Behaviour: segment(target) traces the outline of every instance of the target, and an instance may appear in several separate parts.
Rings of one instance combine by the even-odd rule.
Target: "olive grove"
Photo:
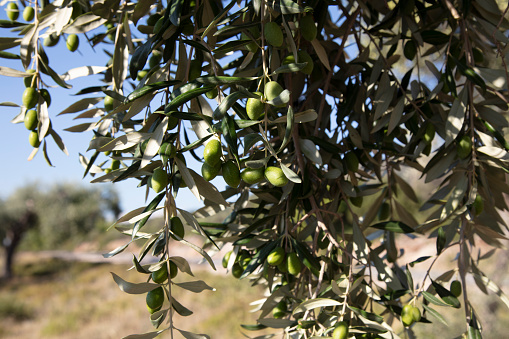
[[[441,313],[446,307],[464,308],[464,334],[470,338],[482,337],[482,318],[468,297],[472,277],[479,288],[494,293],[509,307],[509,298],[482,270],[482,262],[505,243],[508,182],[507,57],[509,21],[507,1],[483,0],[252,0],[148,0],[132,1],[45,0],[33,1],[3,1],[9,19],[0,22],[5,33],[0,40],[0,57],[20,60],[18,69],[0,66],[2,76],[24,78],[26,89],[16,102],[3,102],[3,106],[19,108],[13,122],[26,124],[34,157],[39,151],[49,160],[47,143],[55,143],[65,152],[64,141],[50,123],[61,114],[73,114],[82,122],[65,130],[76,133],[94,131],[80,158],[86,178],[94,182],[130,181],[152,197],[144,208],[131,211],[119,219],[115,227],[131,238],[122,246],[104,256],[112,257],[136,241],[143,249],[132,259],[140,280],[129,282],[114,274],[114,280],[126,293],[145,294],[154,331],[128,338],[155,338],[158,334],[178,332],[186,338],[209,338],[206,334],[189,333],[172,320],[175,313],[192,317],[192,311],[173,297],[175,289],[197,293],[211,288],[206,282],[193,279],[187,259],[171,252],[176,241],[194,248],[215,270],[214,255],[225,246],[234,248],[222,260],[235,277],[265,286],[268,292],[251,324],[242,327],[250,335],[263,328],[280,329],[284,338],[397,338],[409,334],[415,322],[445,321]],[[86,43],[105,56],[103,65],[78,65],[70,70],[60,69],[45,53],[59,42],[66,45],[69,55]],[[68,91],[77,96],[74,104],[57,113],[50,108],[52,86],[70,88],[88,75],[102,76],[97,85]],[[430,253],[410,262],[402,260],[401,244],[425,238],[435,245]],[[181,191],[190,190],[205,206],[195,211],[186,211],[174,203]],[[443,253],[457,252],[456,269],[441,272],[433,266]],[[155,211],[164,213],[164,224],[153,234],[142,228]],[[183,222],[207,240],[195,244],[184,231]],[[222,223],[209,222],[212,215],[230,212]],[[161,259],[155,265],[143,262],[149,253]],[[425,274],[417,279],[412,275],[415,266],[424,267]],[[425,196],[415,186],[418,178],[431,195]],[[193,158],[203,164],[199,169],[186,165]],[[478,252],[478,243],[485,243],[494,250]],[[177,274],[188,276],[187,282],[173,282]]]

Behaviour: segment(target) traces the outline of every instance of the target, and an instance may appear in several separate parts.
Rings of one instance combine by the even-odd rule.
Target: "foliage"
[[[401,309],[409,302],[422,313],[421,324],[432,318],[444,321],[436,306],[465,307],[465,333],[471,338],[481,337],[480,319],[469,301],[466,277],[471,274],[480,288],[493,290],[509,306],[507,296],[480,271],[479,262],[494,253],[478,254],[475,245],[481,240],[496,248],[501,247],[507,227],[500,213],[508,209],[504,198],[508,190],[506,175],[509,145],[506,140],[507,80],[506,59],[507,9],[494,0],[332,1],[257,0],[253,1],[136,1],[60,1],[40,3],[33,22],[2,21],[1,26],[19,31],[22,39],[5,37],[1,42],[3,57],[20,59],[24,71],[1,67],[1,75],[33,78],[29,85],[41,90],[49,78],[65,89],[75,77],[102,73],[104,83],[78,91],[84,97],[58,114],[72,114],[93,120],[66,129],[73,132],[94,131],[90,157],[80,156],[87,175],[94,176],[93,182],[116,182],[134,178],[140,186],[153,186],[158,193],[145,208],[132,211],[117,221],[131,223],[117,228],[130,236],[131,241],[105,256],[119,254],[133,241],[143,241],[142,251],[133,259],[136,270],[148,281],[148,275],[173,261],[182,273],[190,273],[187,259],[172,255],[171,241],[179,241],[195,249],[214,267],[210,255],[228,243],[234,246],[226,265],[236,275],[267,287],[270,295],[261,302],[258,324],[244,327],[247,331],[268,327],[283,329],[292,339],[332,335],[336,324],[346,320],[355,336],[394,338],[407,329],[401,325]],[[60,76],[49,64],[41,39],[76,36],[94,46],[112,46],[107,66],[77,67]],[[180,332],[185,338],[207,338],[181,330],[173,321],[173,312],[186,316],[193,313],[177,301],[171,291],[179,287],[196,293],[209,288],[205,282],[130,283],[115,275],[121,290],[141,295],[164,285],[167,301],[151,318],[155,331],[135,338],[152,338],[167,330]],[[200,147],[216,139],[221,141],[221,170],[213,160],[205,169],[207,179],[226,172],[227,187],[222,192],[186,164],[191,157],[201,161]],[[438,250],[413,262],[403,262],[396,235],[405,233],[405,243],[417,236],[431,236]],[[51,126],[47,100],[38,95],[38,136],[47,159],[46,137],[51,135],[63,151],[66,147]],[[208,240],[202,247],[192,243],[171,229],[177,214]],[[174,198],[183,189],[188,189],[207,205],[193,214],[175,206]],[[432,271],[434,263],[446,250],[458,252],[457,271],[439,272]],[[408,179],[410,171],[438,189],[422,203]],[[142,228],[153,212],[163,209],[166,222],[157,233],[145,233]],[[250,184],[237,181],[239,171],[262,168],[270,169]],[[283,247],[287,258],[278,267],[267,264],[267,256],[277,247]],[[449,291],[448,281],[457,275],[464,289],[461,300]],[[202,221],[229,206],[233,211],[221,224]],[[423,262],[429,267],[422,281],[412,279],[412,265]],[[139,264],[149,252],[162,260],[153,266]],[[273,319],[272,308],[286,303],[286,315]],[[419,213],[410,213],[406,207],[409,200],[421,205]],[[247,112],[245,106],[248,98],[262,101],[263,113],[252,101]],[[27,107],[22,107],[14,122],[23,121]],[[486,203],[473,208],[477,195]],[[19,53],[4,52],[19,47]]]
[[[118,215],[119,201],[115,191],[85,188],[79,185],[62,183],[46,188],[41,187],[34,182],[19,189],[0,204],[0,220],[5,220],[6,218],[15,219],[22,215],[26,208],[26,201],[31,201],[34,207],[33,209],[38,218],[37,227],[27,232],[25,241],[25,246],[32,249],[53,249],[58,248],[69,241],[74,242],[107,221],[108,214]],[[2,227],[7,224],[2,222],[0,226],[0,237],[2,234]]]

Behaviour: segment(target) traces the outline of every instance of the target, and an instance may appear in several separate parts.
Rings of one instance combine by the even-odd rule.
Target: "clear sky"
[[[33,183],[37,185],[49,186],[57,182],[70,182],[83,185],[104,186],[113,184],[92,184],[88,183],[94,178],[88,176],[83,180],[84,169],[79,162],[78,154],[81,153],[90,158],[94,151],[85,152],[93,132],[75,133],[62,131],[68,127],[91,120],[71,120],[77,115],[73,114],[59,116],[55,116],[75,101],[86,96],[71,96],[82,88],[93,85],[97,86],[102,76],[97,76],[74,79],[69,82],[74,87],[68,91],[59,87],[47,76],[43,76],[43,80],[47,81],[52,100],[49,112],[53,127],[62,138],[69,152],[69,157],[62,153],[53,140],[49,136],[48,151],[54,167],[50,167],[45,160],[41,149],[32,161],[26,161],[33,149],[28,142],[29,132],[22,123],[17,125],[10,122],[21,110],[17,108],[0,106],[0,152],[2,156],[0,171],[0,198],[5,198],[18,188],[28,183]],[[57,46],[44,48],[50,60],[50,65],[57,73],[61,74],[72,68],[83,66],[104,66],[108,60],[101,45],[94,51],[82,35],[80,35],[80,47],[78,51],[72,53],[66,49],[65,42],[61,39]],[[113,185],[120,196],[123,209],[126,212],[145,205],[145,187],[137,188],[138,180],[130,179]],[[22,78],[0,76],[0,102],[13,102],[21,105],[21,97],[25,88]],[[179,192],[177,200],[178,207],[190,210],[196,209],[202,205],[186,188]],[[0,66],[23,70],[20,60],[11,60],[0,58]],[[1,29],[0,37],[10,36],[9,29]],[[198,163],[188,160],[190,166],[199,171]],[[7,19],[4,11],[0,9],[0,19]],[[12,53],[18,53],[20,47],[7,50]],[[149,202],[155,194],[150,191]]]

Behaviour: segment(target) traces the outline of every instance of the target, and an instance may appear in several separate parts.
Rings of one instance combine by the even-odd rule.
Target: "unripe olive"
[[[426,126],[426,130],[424,135],[423,137],[423,141],[426,143],[430,144],[434,138],[435,136],[435,128],[433,124],[429,123]]]
[[[283,88],[275,81],[270,81],[265,84],[264,91],[265,96],[268,101],[274,100],[277,97],[283,92]],[[283,107],[286,105],[282,104],[284,105],[280,105],[277,107]]]
[[[35,130],[37,127],[38,123],[38,119],[37,112],[34,110],[30,110],[25,113],[24,122],[25,127],[29,130]]]
[[[162,58],[162,55],[160,51],[154,50],[152,55],[149,59],[149,68],[152,68],[158,65],[160,62]]]
[[[161,30],[163,28],[164,22],[164,17],[160,17],[157,21],[154,26],[154,31],[153,29],[154,34],[158,34]]]
[[[176,149],[174,145],[170,142],[164,142],[160,147],[158,152],[162,159],[163,163],[167,163],[170,159],[175,157],[176,155]]]
[[[228,185],[234,188],[238,187],[240,183],[241,178],[240,177],[240,171],[236,163],[232,160],[229,160],[222,164],[222,174],[225,181]]]
[[[265,105],[260,101],[262,100],[254,98],[250,98],[247,100],[246,107],[246,112],[248,116],[251,120],[257,120],[263,115],[265,110]],[[259,95],[261,97],[263,94],[259,92],[255,92],[255,94]]]
[[[411,326],[414,322],[413,310],[413,306],[411,304],[407,304],[403,307],[401,315],[401,319],[405,327]]]
[[[285,186],[288,182],[288,179],[280,168],[272,166],[270,166],[265,169],[264,174],[265,178],[273,185],[277,187],[281,187]]]
[[[215,87],[213,89],[205,93],[205,94],[208,99],[212,99],[216,98],[219,93],[218,89],[219,88]]]
[[[116,159],[112,159],[111,166],[110,165],[111,170],[116,170],[120,168],[120,160]]]
[[[297,54],[299,64],[300,63],[308,62],[307,63],[307,64],[301,71],[307,75],[311,75],[312,72],[314,67],[314,62],[312,58],[307,51],[303,50],[300,50]]]
[[[107,95],[104,99],[104,107],[107,112],[109,112],[113,110],[114,106],[114,98],[111,97]]]
[[[353,205],[357,207],[361,207],[363,202],[363,198],[362,196],[358,196],[356,197],[350,197],[350,201]]]
[[[48,90],[44,88],[42,89],[40,89],[39,93],[43,98],[46,102],[48,108],[51,104],[51,96]]]
[[[56,45],[59,42],[60,36],[55,33],[52,33],[44,38],[43,43],[44,46],[48,47],[52,47]]]
[[[185,230],[183,224],[181,220],[178,216],[175,216],[170,219],[170,221],[171,231],[177,236],[183,239],[185,235]],[[172,235],[172,236],[175,240],[177,238]]]
[[[32,147],[37,148],[41,145],[40,144],[39,135],[37,131],[31,131],[29,135],[29,142]]]
[[[19,16],[19,9],[16,3],[14,2],[10,2],[7,4],[6,11],[7,17],[12,21],[16,21]]]
[[[349,328],[348,323],[344,322],[346,321],[340,321],[342,322],[338,322],[335,326],[335,328],[332,334],[332,338],[335,339],[346,339],[348,336],[349,332]]]
[[[466,135],[464,135],[457,143],[457,152],[459,159],[463,159],[467,158],[470,154],[472,150],[472,141],[470,137]]]
[[[201,168],[201,172],[204,179],[208,181],[210,181],[214,179],[219,173],[221,169],[221,164],[219,161],[216,165],[212,166],[210,165],[206,162],[204,162]]]
[[[22,104],[27,108],[25,109],[30,109],[36,106],[39,96],[37,89],[32,87],[27,87],[23,93],[22,98]]]
[[[228,252],[224,255],[224,256],[222,260],[222,265],[225,269],[226,268],[228,267],[228,263],[233,252],[234,251],[230,251]]]
[[[222,154],[222,150],[221,143],[219,140],[215,139],[211,139],[205,146],[204,153],[203,152],[204,161],[210,165],[213,166],[220,162],[220,161]]]
[[[168,118],[168,130],[173,130],[178,124],[180,120],[176,117],[171,115]]]
[[[161,286],[152,290],[147,293],[146,300],[147,308],[151,314],[161,309],[162,305],[163,305],[165,296],[163,288]]]
[[[484,201],[481,195],[477,194],[474,201],[472,205],[472,209],[475,216],[479,216],[482,212],[484,209]]]
[[[280,265],[284,260],[285,258],[285,252],[283,248],[281,247],[277,247],[271,252],[270,253],[267,258],[267,262],[269,265],[276,266]]]
[[[455,280],[451,282],[450,287],[450,291],[456,298],[460,297],[462,293],[462,289],[461,282],[457,280]]]
[[[168,184],[168,176],[166,172],[163,168],[160,167],[155,169],[151,178],[151,186],[154,190],[157,193],[161,192]]]
[[[36,76],[27,76],[29,77],[24,77],[24,84],[26,88],[31,87],[35,87],[35,84],[32,83],[35,77]],[[30,69],[26,71],[28,72],[26,73],[36,73],[36,70],[34,69]]]
[[[286,314],[287,310],[287,306],[285,302],[283,301],[281,301],[273,308],[272,313],[274,318],[278,319],[283,318]]]
[[[29,6],[26,6],[23,12],[23,16],[24,20],[28,22],[33,20],[35,15],[35,11],[33,7]]]
[[[417,49],[414,41],[412,40],[410,40],[406,42],[404,46],[403,53],[405,57],[406,58],[411,61],[414,59],[417,53]]]
[[[412,315],[415,322],[419,322],[421,319],[421,313],[418,307],[414,306],[412,308]]]
[[[202,71],[202,64],[200,60],[194,59],[190,61],[190,65],[188,79],[189,81],[193,81],[194,80],[200,76]]]
[[[150,15],[146,22],[147,26],[154,26],[157,22],[162,16],[160,14],[156,13],[151,15]]]
[[[140,81],[148,74],[148,70],[142,70],[137,73],[137,80]]]
[[[284,38],[283,33],[280,27],[277,23],[273,22],[267,22],[264,26],[264,36],[267,42],[271,45],[275,47],[279,47],[283,44]]]
[[[162,265],[158,270],[151,273],[151,277],[154,282],[158,284],[162,284],[163,283],[167,280],[168,276],[168,272],[167,265],[166,263]]]
[[[306,15],[301,18],[299,22],[300,31],[303,38],[308,41],[311,41],[315,39],[317,35],[317,28],[312,15]]]
[[[239,279],[242,275],[244,271],[244,270],[239,263],[235,263],[232,268],[232,274],[235,278]]]
[[[301,262],[296,253],[292,252],[287,255],[287,269],[289,274],[294,275],[294,276],[299,274],[301,270],[302,267]]]
[[[241,178],[246,184],[251,185],[261,182],[264,178],[264,168],[260,168],[256,169],[246,168],[241,173]]]
[[[69,51],[73,52],[77,50],[79,45],[79,37],[75,34],[70,34],[67,38],[66,43],[66,47],[67,47]]]
[[[355,153],[351,151],[345,154],[345,158],[347,169],[352,172],[357,172],[359,168],[359,160],[355,154]]]

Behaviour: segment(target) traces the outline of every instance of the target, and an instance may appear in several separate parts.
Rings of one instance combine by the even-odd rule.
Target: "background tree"
[[[67,129],[74,132],[95,131],[88,148],[96,152],[80,159],[94,183],[132,179],[158,193],[144,209],[130,212],[118,222],[131,221],[132,226],[118,228],[131,236],[129,242],[106,256],[121,252],[134,240],[144,244],[133,265],[148,283],[132,284],[114,275],[121,289],[129,293],[146,293],[152,323],[158,330],[140,337],[149,339],[164,331],[179,331],[185,338],[206,338],[179,329],[173,321],[174,312],[187,316],[193,313],[174,298],[174,287],[197,292],[211,288],[200,280],[174,284],[175,275],[190,272],[186,258],[173,256],[171,243],[177,240],[195,249],[214,267],[210,255],[226,244],[234,246],[223,262],[235,276],[268,286],[269,296],[261,302],[258,323],[245,329],[282,328],[292,338],[324,337],[347,338],[349,330],[357,336],[391,338],[432,317],[444,321],[435,306],[465,307],[465,335],[480,338],[482,327],[465,285],[467,275],[472,275],[480,288],[493,290],[507,303],[507,296],[481,271],[480,263],[494,252],[478,253],[475,247],[480,238],[494,248],[501,247],[507,227],[500,212],[507,210],[507,108],[506,34],[509,25],[506,6],[493,0],[335,1],[199,1],[62,1],[36,3],[34,17],[19,23],[12,5],[7,8],[12,19],[1,26],[18,30],[21,36],[2,39],[2,57],[19,58],[24,70],[1,68],[2,75],[25,77],[27,86],[16,122],[26,121],[35,155],[41,147],[46,157],[48,135],[65,151],[62,141],[50,123],[46,80],[68,88],[67,82],[82,75],[104,74],[103,83],[78,91],[84,97],[60,113],[93,120]],[[90,66],[73,69],[61,76],[51,67],[45,51],[61,38],[72,52],[85,40],[94,46],[109,46],[107,67]],[[436,243],[436,251],[413,262],[403,262],[397,235],[428,236]],[[186,188],[207,205],[193,214],[177,207],[173,198]],[[458,252],[457,270],[436,273],[433,266],[445,250]],[[163,209],[166,223],[155,234],[141,230],[153,212]],[[438,188],[422,203],[413,189],[414,177]],[[202,247],[188,241],[182,227],[182,219],[209,240]],[[228,207],[232,213],[221,223],[206,223],[206,218]],[[412,266],[428,265],[424,279],[414,282]],[[210,180],[221,174],[228,187],[220,192]],[[161,258],[157,265],[140,264],[149,252]],[[186,165],[191,158],[204,162],[200,174]],[[419,208],[409,212],[409,201]]]
[[[79,185],[65,184],[58,184],[42,190],[37,184],[30,184],[21,188],[0,204],[0,238],[6,251],[5,264],[5,276],[8,278],[12,276],[12,269],[14,254],[17,248],[24,239],[27,248],[34,249],[51,249],[62,248],[66,243],[76,244],[90,232],[106,223],[108,217],[118,218],[119,204],[118,197],[114,191],[109,190],[87,189]]]

